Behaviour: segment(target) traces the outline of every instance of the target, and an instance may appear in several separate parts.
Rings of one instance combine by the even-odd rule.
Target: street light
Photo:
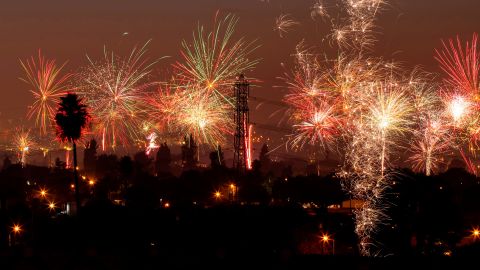
[[[220,199],[221,195],[222,194],[218,191],[217,190],[214,194],[214,195],[216,199]]]
[[[476,239],[480,237],[480,230],[478,228],[474,228],[472,231],[472,236]]]
[[[54,210],[55,210],[56,206],[57,205],[53,202],[49,202],[48,207],[51,211]]]
[[[235,200],[236,192],[236,188],[235,184],[232,183],[231,185],[230,183],[230,187],[232,196],[232,201]]]
[[[16,245],[18,238],[17,240],[17,235],[21,234],[22,228],[19,224],[13,224],[13,225],[11,228],[11,233],[8,234],[8,236],[9,246],[13,246]]]
[[[12,232],[15,234],[19,234],[22,230],[21,226],[17,224],[14,224],[12,227]]]
[[[41,197],[44,198],[47,196],[47,190],[43,188],[39,191]]]
[[[332,255],[334,255],[335,249],[335,240],[332,238],[327,234],[323,234],[321,237],[321,241],[323,242],[323,247],[325,251],[325,245],[328,244],[329,241],[332,241]]]

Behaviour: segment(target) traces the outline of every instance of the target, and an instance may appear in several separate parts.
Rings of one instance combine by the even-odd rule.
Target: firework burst
[[[440,63],[440,66],[447,76],[445,79],[446,84],[450,86],[449,88],[455,90],[477,99],[477,95],[479,94],[479,75],[480,61],[477,46],[478,35],[474,33],[471,42],[467,42],[464,50],[462,47],[462,43],[458,36],[455,42],[452,38],[448,42],[442,41],[443,48],[440,50],[436,50],[436,55],[435,59]]]
[[[219,19],[217,14],[212,32],[204,29],[201,25],[193,36],[193,40],[191,44],[186,41],[182,41],[182,52],[183,62],[177,62],[174,66],[177,75],[173,82],[157,91],[156,95],[149,102],[155,110],[155,115],[163,118],[170,131],[185,136],[193,135],[198,142],[216,147],[226,142],[226,136],[233,133],[233,123],[231,119],[231,112],[234,108],[233,85],[239,74],[253,69],[259,60],[250,60],[250,54],[258,47],[252,42],[246,42],[244,38],[233,40],[233,36],[238,19],[234,16],[228,15],[223,19]]]
[[[223,97],[212,95],[207,95],[199,91],[194,91],[194,93],[189,93],[181,98],[177,112],[177,127],[181,134],[191,134],[201,143],[213,145],[220,145],[225,143],[226,135],[233,135],[232,131],[234,126],[231,117],[231,106],[223,101]]]
[[[196,90],[204,90],[208,92],[216,92],[220,95],[224,95],[228,96],[231,91],[233,82],[239,74],[252,70],[259,61],[255,59],[253,60],[249,58],[250,54],[259,47],[253,42],[246,42],[244,38],[233,40],[233,36],[235,32],[235,28],[238,22],[238,18],[232,15],[228,15],[223,19],[218,19],[217,13],[214,26],[212,31],[207,31],[203,26],[199,26],[197,31],[194,33],[192,43],[183,40],[181,54],[183,58],[183,62],[177,62],[174,66],[178,74],[178,78],[185,85],[189,85],[194,84]]]
[[[19,152],[18,153],[18,158],[21,165],[23,167],[26,165],[28,153],[30,152],[35,144],[33,140],[33,138],[30,132],[30,130],[26,130],[22,129],[16,129],[13,141],[14,149]]]
[[[147,80],[153,66],[156,62],[149,62],[145,57],[147,43],[139,49],[134,48],[128,58],[122,58],[111,52],[104,51],[104,58],[100,61],[93,61],[88,57],[90,64],[80,76],[80,92],[84,97],[93,117],[93,131],[97,137],[101,138],[103,151],[109,147],[114,148],[119,145],[127,146],[133,141],[143,139],[140,133],[142,129],[141,124],[145,117],[145,108],[143,96],[148,89],[155,84]]]
[[[69,91],[74,90],[65,85],[66,83],[71,76],[70,74],[61,75],[61,72],[66,63],[60,66],[56,65],[55,60],[46,59],[39,50],[37,60],[33,57],[25,61],[20,61],[20,63],[25,72],[25,77],[20,79],[32,87],[30,90],[35,100],[27,115],[29,119],[35,116],[35,121],[36,125],[39,129],[41,135],[46,135],[48,127],[52,125],[53,118],[55,113],[55,109],[60,96]]]
[[[285,34],[289,32],[295,27],[299,25],[299,22],[293,20],[289,14],[281,14],[276,18],[275,22],[275,26],[274,30],[279,34],[279,36],[283,38]]]

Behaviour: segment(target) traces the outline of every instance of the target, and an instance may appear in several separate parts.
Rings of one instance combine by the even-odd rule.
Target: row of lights
[[[47,199],[48,192],[47,191],[45,188],[41,188],[43,189],[40,189],[39,193],[40,195],[43,199]],[[53,209],[54,211],[56,207],[56,203],[53,201],[48,201],[48,208],[52,211]]]

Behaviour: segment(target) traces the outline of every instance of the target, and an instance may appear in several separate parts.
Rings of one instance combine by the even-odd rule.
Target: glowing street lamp
[[[51,211],[55,210],[56,206],[57,205],[53,202],[49,202],[48,207]]]
[[[230,187],[229,185],[231,191],[232,197],[232,201],[235,200],[236,194],[236,189],[237,189],[236,185],[232,183],[231,185],[230,183]]]
[[[217,190],[214,194],[214,195],[216,199],[220,199],[221,195],[222,194],[218,191]]]
[[[472,231],[472,235],[474,238],[475,239],[479,238],[480,236],[480,230],[478,228],[474,228]]]
[[[47,190],[45,189],[40,189],[39,193],[42,198],[45,198],[47,195]]]
[[[14,224],[12,227],[12,232],[15,234],[19,234],[22,230],[21,226],[17,224]]]
[[[328,235],[324,234],[322,237],[322,241],[325,243],[329,243],[328,242],[330,239]]]
[[[332,255],[334,255],[335,249],[335,240],[332,238],[327,234],[323,234],[321,237],[321,241],[323,242],[323,247],[325,251],[325,245],[327,245],[331,240],[332,244]]]

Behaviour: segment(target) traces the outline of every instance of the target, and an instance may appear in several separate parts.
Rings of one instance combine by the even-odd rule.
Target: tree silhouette
[[[263,144],[263,145],[259,154],[259,158],[261,171],[265,174],[269,172],[271,165],[271,160],[269,156],[269,149],[267,144]]]
[[[86,105],[82,103],[82,100],[75,94],[69,93],[60,98],[59,106],[55,117],[57,138],[62,141],[72,143],[73,148],[74,164],[75,199],[76,200],[77,212],[80,207],[80,201],[77,164],[76,142],[82,137],[82,131],[86,126],[89,119],[89,116]]]
[[[182,154],[182,162],[184,170],[189,170],[194,169],[197,165],[198,161],[197,154],[197,145],[193,137],[193,135],[188,136],[190,137],[185,136],[183,144],[181,148]]]
[[[120,159],[119,163],[120,177],[122,181],[123,185],[123,194],[125,195],[129,186],[129,180],[132,176],[134,169],[133,162],[130,156],[124,156]]]
[[[2,170],[5,170],[12,165],[12,163],[8,156],[4,156],[6,157],[4,158],[3,163]]]
[[[148,156],[145,152],[146,151],[139,151],[134,155],[133,159],[134,169],[137,177],[138,176],[145,176],[151,173],[151,169],[153,164],[153,159]]]
[[[170,173],[171,153],[170,149],[167,144],[166,142],[162,144],[161,144],[156,155],[155,166],[157,174],[166,174]]]
[[[95,166],[97,159],[97,153],[98,145],[95,139],[92,139],[87,145],[84,151],[84,169],[87,175],[89,176],[93,176],[95,172]]]

